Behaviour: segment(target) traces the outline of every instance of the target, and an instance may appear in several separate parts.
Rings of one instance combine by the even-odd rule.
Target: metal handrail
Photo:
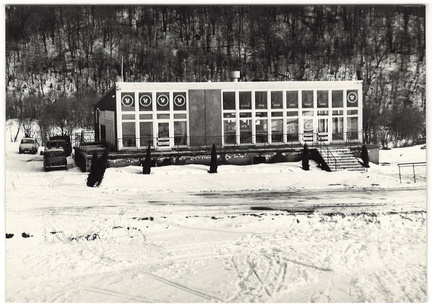
[[[329,162],[331,157],[333,164],[334,162],[334,170],[338,169],[337,168],[337,160],[325,142],[319,134],[317,132],[317,139],[320,150],[323,146],[325,149],[326,157]]]
[[[412,167],[413,169],[413,175],[414,183],[416,183],[416,178],[415,167],[418,166],[426,166],[426,162],[409,162],[405,163],[398,163],[398,167],[399,173],[400,183],[402,183],[402,178],[400,169],[402,168],[400,167]]]

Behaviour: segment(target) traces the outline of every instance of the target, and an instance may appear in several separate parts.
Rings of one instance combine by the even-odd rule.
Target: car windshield
[[[34,140],[30,139],[24,139],[20,142],[23,143],[27,143],[31,144],[34,143]]]
[[[45,156],[48,157],[63,156],[64,156],[64,153],[61,151],[52,151],[54,152],[49,152],[45,153]]]
[[[61,147],[65,146],[65,142],[63,141],[51,141],[48,143],[48,147]]]

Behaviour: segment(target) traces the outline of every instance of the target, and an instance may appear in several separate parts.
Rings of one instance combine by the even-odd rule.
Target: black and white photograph
[[[3,96],[4,260],[4,303],[112,303],[183,303],[261,304],[266,303],[428,303],[428,287],[426,103],[426,30],[429,5],[421,2],[266,2],[146,2],[11,2],[3,4]]]

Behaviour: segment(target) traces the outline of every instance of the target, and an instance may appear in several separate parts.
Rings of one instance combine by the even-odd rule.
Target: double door
[[[321,141],[328,144],[330,142],[329,135],[329,121],[327,117],[323,118],[309,117],[303,117],[302,127],[303,129],[302,133],[303,137],[303,142],[309,144],[318,143],[316,142]]]

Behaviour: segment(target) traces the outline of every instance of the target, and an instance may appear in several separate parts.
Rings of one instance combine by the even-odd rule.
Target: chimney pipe
[[[238,82],[238,81],[240,77],[240,71],[230,71],[229,74],[229,78],[230,78],[232,82]]]

